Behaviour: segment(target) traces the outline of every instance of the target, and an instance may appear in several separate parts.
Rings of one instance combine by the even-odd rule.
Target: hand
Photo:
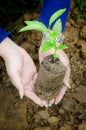
[[[5,60],[5,64],[6,66],[7,72],[13,85],[18,89],[20,97],[23,98],[24,95],[29,98],[37,104],[41,106],[45,106],[47,105],[46,101],[42,100],[34,93],[33,89],[37,76],[37,71],[34,63],[30,56],[29,56],[25,50],[14,43],[11,39],[7,38],[0,44],[0,56]]]
[[[53,103],[58,104],[62,99],[67,89],[68,86],[70,89],[69,81],[70,73],[70,69],[69,60],[67,56],[63,50],[59,50],[57,53],[57,54],[59,57],[59,58],[64,65],[65,65],[66,69],[65,77],[64,78],[62,88],[59,94],[60,95],[58,95],[54,98],[49,101],[49,105],[50,107]],[[45,53],[41,53],[41,55],[39,52],[39,59],[40,63],[41,63],[43,59],[47,56],[51,54],[53,54],[54,50],[52,48],[51,50]],[[45,41],[42,41],[42,45],[43,43]],[[58,43],[57,43],[58,45],[60,44]],[[39,50],[40,52],[40,49]]]

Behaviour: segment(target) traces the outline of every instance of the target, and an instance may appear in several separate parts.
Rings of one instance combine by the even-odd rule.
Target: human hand
[[[58,104],[62,99],[67,89],[68,86],[70,88],[69,82],[70,72],[70,67],[69,60],[67,56],[63,50],[59,50],[57,53],[57,54],[59,57],[59,58],[66,68],[66,71],[62,86],[62,88],[59,94],[60,95],[58,95],[54,98],[53,98],[50,100],[48,105],[51,106],[53,103]],[[39,59],[40,63],[41,63],[43,59],[47,56],[51,54],[53,54],[54,50],[52,49],[48,51],[49,52],[43,53],[39,53]],[[42,45],[44,41],[42,39]],[[60,45],[60,43],[56,43],[59,45]],[[40,48],[39,51],[40,52]]]
[[[6,69],[9,77],[12,83],[18,90],[20,96],[22,99],[24,95],[29,98],[37,104],[41,106],[46,106],[46,101],[42,100],[35,94],[33,90],[34,86],[37,76],[37,71],[34,63],[30,56],[29,56],[25,50],[14,43],[11,39],[7,38],[3,41],[4,42],[0,44],[0,55],[5,61]]]

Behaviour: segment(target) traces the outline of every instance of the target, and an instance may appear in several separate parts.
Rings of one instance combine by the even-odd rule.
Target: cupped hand
[[[60,95],[58,95],[54,98],[53,98],[49,101],[49,105],[50,107],[53,103],[58,104],[62,99],[67,89],[68,86],[70,88],[69,82],[70,72],[70,67],[69,60],[67,56],[63,50],[59,50],[57,53],[57,56],[59,56],[60,61],[63,63],[66,68],[66,71],[62,86],[61,90],[59,94]],[[39,53],[39,58],[40,64],[42,62],[45,57],[51,54],[53,54],[54,50],[52,49],[45,53],[40,53],[40,51],[41,47],[40,46]],[[44,41],[42,39],[42,45]],[[59,45],[59,43],[56,44]]]
[[[30,56],[25,50],[14,43],[11,39],[7,38],[6,38],[0,46],[1,51],[2,51],[1,55],[2,57],[5,61],[6,69],[9,77],[12,83],[18,90],[20,96],[22,99],[24,95],[32,100],[32,101],[41,106],[45,106],[47,105],[46,101],[40,99],[34,92],[34,86],[36,81],[37,75],[37,71],[34,63]]]

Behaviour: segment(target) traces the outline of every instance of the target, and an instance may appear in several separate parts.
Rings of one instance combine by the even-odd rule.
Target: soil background
[[[65,39],[65,43],[70,47],[65,51],[69,58],[70,59],[71,71],[70,83],[71,87],[72,88],[68,89],[64,97],[60,103],[56,105],[53,104],[50,108],[40,107],[30,100],[25,97],[21,100],[19,97],[18,92],[14,86],[11,83],[6,71],[5,64],[2,58],[0,58],[0,130],[86,130],[86,21],[83,19],[76,19],[72,16],[74,16],[80,12],[73,1],[71,3],[71,8],[66,26],[66,32],[64,33]],[[13,36],[12,38],[15,42],[17,44],[25,49],[31,56],[35,63],[37,67],[38,70],[39,68],[38,51],[41,41],[41,33],[34,31],[29,31],[22,33],[17,33],[20,28],[24,25],[23,22],[25,20],[34,20],[38,18],[40,11],[40,3],[34,11],[27,11],[21,14],[10,14],[2,12],[0,15],[0,26],[12,32]]]

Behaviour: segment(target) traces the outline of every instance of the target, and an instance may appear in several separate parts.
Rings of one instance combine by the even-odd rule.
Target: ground
[[[78,9],[74,8],[74,3],[72,3],[71,9],[67,23],[66,28],[66,32],[64,33],[65,39],[65,43],[67,44],[69,48],[65,51],[68,56],[70,61],[71,71],[70,82],[71,88],[66,90],[67,91],[64,97],[60,103],[56,105],[52,105],[50,108],[40,107],[33,102],[29,99],[25,97],[21,100],[19,97],[18,92],[14,86],[11,83],[6,71],[5,65],[3,59],[0,58],[0,130],[86,130],[86,21],[81,19],[74,20],[72,17],[72,14],[76,14]],[[27,32],[16,35],[16,34],[13,35],[13,39],[16,43],[22,47],[30,54],[34,61],[38,69],[39,67],[38,55],[38,51],[41,41],[41,35],[39,32],[31,31]],[[26,13],[22,16],[17,19],[15,23],[16,24],[23,20],[36,19],[40,13],[36,12],[34,13]],[[8,21],[7,26],[11,26],[14,24],[13,20],[9,22]]]

